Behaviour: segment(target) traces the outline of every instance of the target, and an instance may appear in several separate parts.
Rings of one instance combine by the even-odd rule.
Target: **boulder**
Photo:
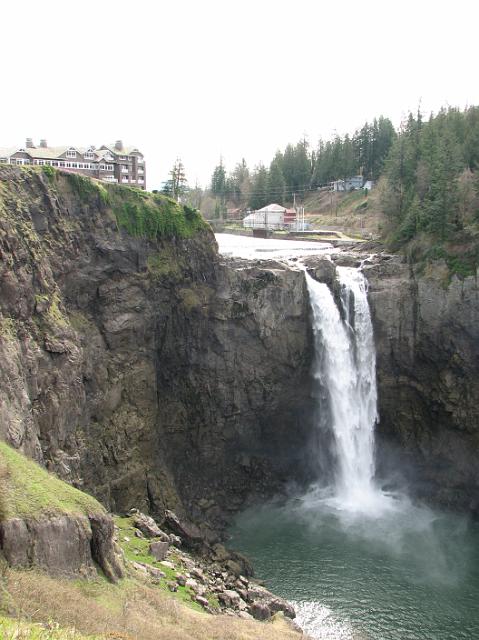
[[[193,600],[205,608],[207,608],[209,607],[209,603],[207,599],[205,597],[198,595],[196,595]]]
[[[150,565],[149,564],[147,569],[149,574],[156,580],[158,580],[162,579],[166,577],[165,573],[159,569]]]
[[[237,592],[233,590],[228,589],[223,591],[218,594],[218,600],[226,607],[239,608],[241,600],[240,596]]]
[[[287,601],[273,594],[263,587],[258,585],[250,585],[247,594],[248,600],[252,605],[259,604],[265,605],[267,607],[271,615],[281,610],[288,618],[295,618],[296,614],[293,606]]]
[[[193,591],[195,592],[199,591],[199,585],[197,581],[192,578],[188,578],[186,581],[185,586],[189,588]]]
[[[252,565],[250,561],[247,557],[240,553],[235,551],[231,551],[229,552],[231,560],[226,563],[227,568],[237,577],[244,576],[250,577],[254,575],[254,570]]]
[[[238,617],[239,617],[246,620],[252,620],[254,619],[252,615],[246,611],[241,611],[238,613]]]
[[[147,515],[139,512],[133,514],[133,523],[136,528],[148,538],[160,538],[162,541],[169,542],[169,536],[160,529],[155,521],[152,517]]]
[[[248,608],[250,615],[254,618],[262,621],[267,620],[271,618],[271,613],[267,605],[261,602],[253,602]]]
[[[150,543],[149,550],[150,552],[157,561],[165,560],[169,547],[169,542],[156,541]]]
[[[194,567],[190,572],[193,577],[198,579],[200,582],[205,583],[206,579],[205,575],[202,570],[197,567]]]
[[[123,577],[124,574],[122,564],[119,558],[119,551],[114,542],[114,523],[112,517],[106,514],[99,513],[89,515],[89,521],[92,533],[91,546],[91,553],[93,558],[101,568],[106,576],[110,581],[115,582]]]
[[[111,517],[103,513],[86,516],[74,515],[47,515],[38,519],[30,519],[12,518],[0,523],[0,548],[8,564],[15,567],[41,567],[50,574],[56,575],[92,577],[96,575],[95,562],[101,568],[108,579],[115,582],[124,575],[118,551],[114,542],[114,524]]]
[[[185,520],[181,520],[173,511],[167,510],[165,512],[165,519],[164,523],[167,529],[180,538],[182,542],[186,547],[193,548],[198,548],[204,542],[204,537],[198,527],[194,524]]]
[[[180,537],[174,534],[170,534],[169,536],[169,540],[170,544],[178,548],[181,547],[182,544],[181,539]]]

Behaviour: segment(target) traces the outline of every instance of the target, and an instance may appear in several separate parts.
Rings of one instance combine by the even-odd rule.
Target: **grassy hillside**
[[[81,579],[53,578],[40,571],[11,569],[7,567],[0,553],[0,640],[7,640],[228,640],[292,640],[299,636],[288,627],[281,615],[276,615],[272,621],[265,623],[206,613],[193,599],[193,594],[188,587],[179,587],[177,592],[171,594],[167,586],[177,572],[185,573],[185,568],[173,550],[167,559],[174,565],[174,569],[157,562],[149,552],[149,541],[136,535],[130,518],[116,516],[117,536],[123,552],[127,569],[127,577],[112,585],[100,572],[95,579]],[[105,510],[95,499],[57,479],[38,465],[0,441],[0,520],[13,517],[39,518],[46,514],[86,514]],[[164,577],[153,582],[146,572],[137,570],[134,564],[139,562],[163,571]],[[215,595],[207,594],[211,607],[215,609]]]
[[[14,517],[37,518],[46,514],[84,514],[104,512],[104,508],[92,497],[74,488],[58,479],[34,462],[13,449],[4,442],[0,442],[0,520]]]
[[[214,616],[193,610],[159,589],[143,583],[139,580],[126,579],[115,585],[102,581],[71,581],[51,578],[35,572],[8,571],[4,576],[0,599],[0,639],[7,640],[26,638],[34,640],[82,640],[86,638],[99,640],[295,640],[300,636],[288,627],[281,615],[276,615],[271,622],[263,623],[222,615]],[[17,627],[21,631],[15,636]]]
[[[382,235],[386,220],[382,208],[381,201],[382,183],[380,183],[370,191],[359,190],[348,193],[321,191],[308,196],[305,201],[306,221],[310,223],[313,229],[330,229],[340,231],[347,235],[354,237],[377,237]]]
[[[100,640],[101,636],[86,636],[77,632],[73,629],[69,628],[60,628],[56,623],[30,623],[19,620],[6,617],[0,615],[0,636],[1,640],[20,640],[24,639],[35,640]]]

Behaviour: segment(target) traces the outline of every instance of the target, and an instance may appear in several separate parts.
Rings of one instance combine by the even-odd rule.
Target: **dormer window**
[[[94,153],[90,150],[89,150],[85,152],[84,157],[86,159],[94,159]]]
[[[76,158],[76,150],[74,149],[68,149],[66,153],[66,157],[69,158]]]

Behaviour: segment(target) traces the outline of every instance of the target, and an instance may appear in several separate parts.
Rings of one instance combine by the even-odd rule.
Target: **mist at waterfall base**
[[[479,637],[479,527],[458,516],[436,512],[429,508],[413,504],[405,494],[384,492],[375,482],[374,442],[377,402],[374,339],[367,297],[366,282],[360,269],[337,268],[338,288],[335,297],[327,285],[316,281],[305,272],[311,304],[315,350],[314,376],[323,423],[318,418],[318,431],[327,426],[332,436],[333,482],[328,486],[313,486],[305,496],[243,512],[232,530],[232,545],[252,558],[258,575],[267,581],[267,586],[295,604],[299,623],[314,639],[451,640]]]

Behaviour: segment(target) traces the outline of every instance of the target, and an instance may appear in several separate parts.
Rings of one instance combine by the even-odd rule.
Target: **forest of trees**
[[[420,112],[409,114],[397,132],[389,119],[381,117],[365,125],[351,136],[337,136],[327,141],[320,140],[316,148],[312,149],[305,138],[277,152],[268,167],[261,164],[250,171],[244,158],[229,173],[221,160],[214,170],[209,189],[188,188],[182,162],[177,160],[164,187],[165,192],[205,211],[208,217],[223,217],[228,206],[257,209],[269,203],[290,204],[295,196],[299,203],[309,193],[332,181],[360,174],[364,179],[381,180],[381,208],[389,219],[388,234],[393,246],[400,247],[417,237],[430,238],[429,246],[443,248],[445,243],[460,242],[462,247],[470,240],[479,246],[479,107],[469,107],[463,110],[456,108],[443,109],[426,120]],[[474,262],[479,261],[479,252],[474,248]]]
[[[462,231],[479,222],[479,174],[475,173],[479,167],[479,107],[470,107],[463,111],[454,108],[444,109],[424,122],[420,113],[415,115],[411,114],[402,126],[389,154],[385,167],[386,188],[383,197],[383,207],[395,230],[394,243],[398,246],[407,242],[420,233],[435,237],[439,241],[450,240]]]
[[[218,201],[220,210],[228,202],[240,207],[260,208],[271,202],[282,204],[293,201],[294,193],[299,201],[309,192],[326,185],[332,181],[360,174],[366,179],[376,180],[381,174],[385,160],[396,137],[396,133],[390,119],[380,117],[371,123],[367,123],[352,136],[346,135],[342,137],[338,135],[328,141],[320,140],[317,148],[311,150],[306,138],[294,145],[290,144],[282,151],[277,151],[268,168],[261,164],[252,171],[249,170],[244,159],[228,174],[222,161],[216,166],[211,179],[211,193]]]

